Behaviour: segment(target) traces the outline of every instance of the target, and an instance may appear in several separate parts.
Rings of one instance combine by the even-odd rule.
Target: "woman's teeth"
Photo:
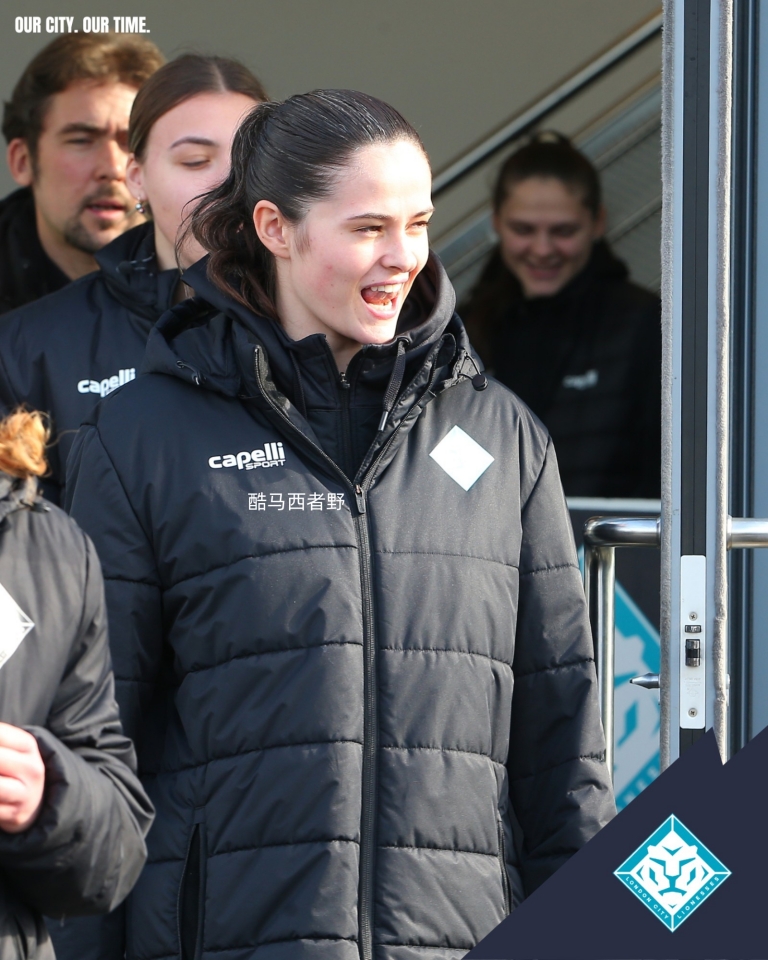
[[[388,305],[400,291],[402,284],[382,284],[366,287],[361,292],[363,299],[368,303],[374,305]]]

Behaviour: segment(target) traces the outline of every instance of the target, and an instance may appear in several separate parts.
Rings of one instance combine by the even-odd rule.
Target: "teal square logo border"
[[[731,871],[673,814],[664,821],[613,873],[672,933],[731,875]],[[648,890],[640,884],[633,875],[635,868],[646,858],[650,846],[659,845],[672,831],[688,845],[696,847],[698,856],[712,872],[712,877],[707,881],[706,890],[700,890],[681,903],[673,914]]]

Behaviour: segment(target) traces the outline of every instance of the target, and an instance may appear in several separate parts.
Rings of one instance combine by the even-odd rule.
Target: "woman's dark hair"
[[[158,69],[141,87],[134,101],[130,117],[128,140],[129,149],[139,161],[143,160],[151,129],[160,117],[187,100],[204,93],[239,93],[260,102],[268,99],[266,91],[256,76],[238,61],[221,57],[189,53],[180,56]]]
[[[543,131],[534,135],[505,161],[498,174],[492,197],[493,211],[498,213],[516,185],[530,178],[555,178],[580,197],[584,205],[595,218],[599,213],[602,201],[602,194],[599,175],[592,163],[563,135],[552,131]],[[471,341],[485,361],[489,355],[490,319],[498,312],[499,304],[509,303],[521,295],[519,282],[504,263],[497,243],[467,300],[461,307],[461,314],[469,329]]]
[[[497,214],[516,184],[533,177],[558,179],[571,190],[580,194],[583,204],[594,216],[598,215],[602,201],[599,175],[592,163],[575,147],[567,137],[553,131],[545,131],[534,135],[530,140],[507,159],[499,172],[492,197],[493,209]]]
[[[220,185],[205,195],[190,217],[187,228],[176,243],[178,252],[188,231],[210,254],[207,273],[216,286],[249,309],[276,318],[274,258],[259,241],[252,219],[254,207],[261,200],[272,201],[291,224],[301,223],[311,203],[328,197],[354,152],[365,146],[407,140],[426,153],[417,131],[393,107],[374,97],[351,90],[318,90],[281,101],[258,104],[242,122],[233,140],[230,174]]]

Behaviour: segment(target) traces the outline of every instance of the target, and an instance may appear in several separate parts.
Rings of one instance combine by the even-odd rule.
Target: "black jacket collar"
[[[21,188],[0,201],[0,314],[40,298],[61,288],[71,281],[44,252],[37,233],[34,198],[30,188]]]
[[[103,274],[108,291],[124,306],[132,312],[153,321],[171,306],[174,294],[179,278],[178,269],[160,270],[157,262],[154,238],[154,224],[145,223],[125,232],[103,248],[95,256]]]

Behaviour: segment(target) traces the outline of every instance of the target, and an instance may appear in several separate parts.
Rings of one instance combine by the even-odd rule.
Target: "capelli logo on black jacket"
[[[136,371],[133,367],[119,370],[118,374],[105,378],[100,381],[87,379],[78,380],[77,388],[78,392],[83,394],[92,393],[100,395],[103,398],[113,391],[136,377]]]
[[[236,467],[240,470],[245,469],[249,470],[285,465],[284,447],[282,442],[266,442],[262,448],[251,451],[242,451],[235,454],[228,454],[209,457],[208,464],[213,469]]]

